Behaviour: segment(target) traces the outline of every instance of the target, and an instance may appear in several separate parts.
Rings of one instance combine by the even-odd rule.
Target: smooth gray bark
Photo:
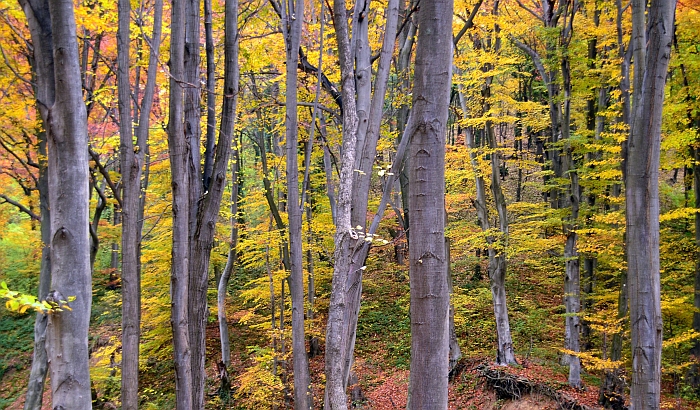
[[[670,57],[676,0],[652,1],[648,13],[648,21],[645,25],[646,0],[632,0],[633,24],[632,42],[635,72],[634,102],[631,129],[628,144],[626,187],[626,209],[628,280],[630,311],[632,362],[632,374],[630,390],[632,410],[658,409],[660,405],[661,355],[663,330],[660,303],[659,222],[659,194],[658,187],[662,110],[667,70]]]
[[[304,0],[290,0],[283,5],[282,21],[286,52],[286,99],[285,126],[286,130],[287,200],[289,243],[289,265],[290,271],[289,284],[292,301],[292,333],[295,410],[308,410],[312,405],[310,390],[310,377],[305,344],[303,267],[302,236],[302,207],[299,190],[298,149],[297,88],[299,50],[304,11]]]
[[[531,58],[546,87],[549,107],[551,135],[547,151],[555,177],[560,178],[568,178],[570,182],[565,188],[555,188],[542,194],[550,200],[551,208],[560,209],[570,208],[572,214],[562,221],[564,232],[567,238],[564,251],[565,261],[564,296],[566,310],[565,331],[565,349],[574,352],[580,352],[580,317],[580,267],[575,226],[578,217],[579,187],[570,141],[570,102],[572,93],[570,59],[567,50],[572,39],[574,18],[579,8],[578,1],[567,0],[556,2],[544,2],[538,18],[546,28],[558,28],[557,42],[550,39],[545,40],[545,53],[544,58],[537,52],[535,48],[511,36],[511,41],[520,49]],[[562,364],[569,365],[569,384],[574,387],[580,387],[580,358],[575,355],[563,354]],[[559,71],[545,66],[545,58],[560,62]],[[560,141],[564,146],[550,145]]]
[[[344,251],[353,248],[359,239],[351,225],[351,209],[353,190],[352,183],[356,152],[358,118],[355,104],[351,103],[355,98],[355,83],[352,52],[348,35],[347,19],[345,18],[346,4],[344,0],[334,0],[333,11],[341,73],[342,98],[344,102],[343,119],[342,156],[335,219],[336,230],[335,234],[334,269],[327,324],[325,365],[326,377],[326,409],[339,410],[347,410],[347,399],[345,393],[344,367],[347,359],[346,344],[346,315],[348,276],[352,265],[351,256]]]
[[[368,38],[368,22],[369,0],[356,4],[353,19],[353,37],[350,41],[346,20],[335,19],[337,39],[341,46],[341,71],[344,80],[354,77],[354,84],[344,81],[342,95],[344,110],[342,164],[337,208],[334,218],[336,225],[336,243],[332,300],[328,315],[334,319],[328,323],[327,334],[326,372],[327,376],[326,405],[332,408],[344,408],[346,400],[345,392],[350,378],[362,287],[362,269],[369,249],[368,245],[355,246],[360,235],[371,239],[367,225],[367,215],[370,180],[375,157],[383,106],[392,54],[394,48],[398,15],[398,1],[392,0],[387,5],[387,18],[377,74],[374,83],[375,89],[372,95],[370,48]],[[345,8],[345,1],[334,4],[336,11]],[[344,171],[350,178],[343,176]]]
[[[133,136],[133,124],[130,75],[130,21],[131,5],[129,0],[118,0],[117,66],[118,97],[120,144],[120,163],[122,178],[122,337],[122,365],[121,394],[122,408],[131,410],[138,408],[138,362],[140,331],[140,278],[138,273],[137,248],[139,237],[138,227],[140,183],[142,164],[141,160],[134,151]]]
[[[489,264],[488,268],[497,335],[497,346],[496,363],[504,365],[517,364],[514,352],[509,319],[505,283],[507,268],[505,249],[508,237],[508,225],[506,201],[500,183],[500,157],[493,122],[489,120],[485,124],[484,130],[488,148],[492,151],[491,158],[491,164],[490,185],[498,217],[498,225],[501,238],[496,238],[492,235],[487,236]],[[467,128],[465,142],[470,151],[470,158],[472,166],[476,174],[475,180],[477,198],[475,204],[477,216],[483,232],[488,232],[491,228],[486,197],[485,179],[478,171],[479,169],[473,129]],[[490,108],[488,101],[491,95],[491,84],[494,78],[491,76],[486,78],[482,88],[482,95],[486,101],[482,110],[484,115],[489,112]],[[493,30],[494,38],[488,37],[485,41],[488,48],[495,52],[499,52],[501,44],[499,36],[500,28],[496,23]],[[460,85],[459,94],[460,105],[463,113],[467,113],[469,109]],[[488,64],[483,67],[484,73],[493,70],[492,64]],[[493,14],[498,15],[498,1],[493,7]],[[475,10],[470,16],[475,15]]]
[[[162,28],[162,0],[157,0],[154,5],[154,23],[145,89],[141,102],[139,120],[136,132],[136,147],[133,142],[132,88],[130,78],[130,1],[120,0],[118,6],[119,16],[117,72],[120,127],[120,163],[122,178],[122,207],[121,211],[122,227],[122,275],[122,375],[121,398],[123,409],[138,409],[140,324],[141,310],[140,258],[142,220],[144,202],[141,197],[142,178],[147,149],[151,108],[153,101],[158,60],[158,53]]]
[[[90,261],[89,216],[89,183],[87,143],[87,116],[82,94],[76,27],[72,0],[62,0],[49,2],[53,43],[55,99],[48,107],[48,116],[46,120],[48,139],[47,151],[48,155],[49,199],[51,206],[51,256],[52,284],[47,299],[56,303],[74,296],[70,311],[57,312],[49,316],[47,328],[47,348],[50,367],[52,395],[52,408],[57,409],[90,409],[92,405],[88,356],[88,331],[92,298]]]
[[[409,207],[411,211],[412,242],[409,251],[411,291],[411,346],[410,409],[447,409],[449,334],[449,286],[446,273],[446,258],[444,234],[444,172],[445,138],[451,82],[452,54],[452,24],[453,2],[449,0],[442,0],[420,5],[416,53],[412,116],[416,124],[409,149]]]
[[[184,84],[185,0],[174,0],[172,4],[171,17],[170,74],[170,94],[168,128],[168,145],[171,171],[172,205],[173,220],[172,225],[171,295],[171,322],[173,330],[176,406],[177,410],[192,410],[193,387],[188,315],[189,291],[189,180],[187,174],[188,147],[184,131]]]
[[[53,44],[48,5],[47,1],[36,1],[22,0],[20,2],[27,20],[34,49],[32,67],[34,73],[36,106],[42,120],[42,128],[46,129],[45,125],[48,117],[48,108],[54,100],[55,96],[54,68],[53,59]],[[34,347],[33,356],[24,408],[26,410],[39,410],[42,406],[43,393],[48,366],[48,360],[46,348],[46,329],[48,321],[48,316],[42,313],[37,313],[34,329]],[[51,234],[49,196],[49,187],[47,162],[44,158],[40,163],[38,183],[38,188],[40,197],[42,250],[42,258],[40,272],[38,295],[39,300],[45,299],[50,289],[51,281],[50,246]],[[41,157],[46,158],[47,142],[47,131],[39,131],[39,153]]]
[[[221,135],[228,135],[230,145],[233,138],[235,116],[239,86],[238,47],[238,0],[228,0],[225,5],[225,62],[224,97],[222,110]],[[228,327],[226,317],[226,307],[225,302],[228,284],[236,261],[236,248],[238,237],[237,221],[238,199],[238,147],[235,142],[231,152],[232,159],[231,224],[230,248],[226,266],[218,284],[217,295],[217,302],[222,354],[222,361],[226,367],[230,366],[230,344]]]
[[[225,366],[229,367],[231,363],[230,350],[230,342],[228,324],[226,316],[226,300],[228,285],[235,266],[237,255],[236,247],[238,240],[237,215],[238,211],[239,179],[238,143],[234,142],[231,154],[231,172],[232,180],[230,213],[231,211],[230,221],[231,231],[229,249],[226,265],[217,285],[217,305],[220,335],[221,349],[221,359]],[[273,322],[274,320],[274,311],[273,313]]]

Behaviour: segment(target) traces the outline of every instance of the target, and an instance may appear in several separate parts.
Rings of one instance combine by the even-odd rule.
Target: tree
[[[130,77],[130,40],[131,6],[129,1],[122,0],[118,2],[119,16],[119,26],[117,42],[118,54],[118,68],[117,72],[120,136],[120,165],[122,177],[122,205],[121,209],[122,225],[121,247],[122,251],[121,279],[122,283],[122,373],[121,400],[123,409],[138,409],[138,381],[141,314],[141,232],[144,202],[142,198],[142,177],[146,159],[151,111],[156,83],[156,76],[162,24],[162,0],[156,0],[155,4],[153,33],[149,60],[146,86],[138,112],[140,114],[136,131],[136,146],[133,141],[132,89]]]
[[[48,114],[45,103],[55,100],[55,91],[53,59],[53,44],[48,5],[45,1],[33,5],[28,0],[20,2],[26,16],[34,46],[34,51],[32,61],[36,80],[34,89],[37,111],[41,113],[42,123]],[[24,409],[29,410],[39,410],[42,405],[43,393],[48,366],[48,360],[46,348],[46,329],[49,317],[43,313],[37,313],[34,331],[34,347],[32,363]],[[38,186],[40,196],[41,220],[41,233],[43,246],[38,295],[39,300],[45,299],[51,287],[51,251],[49,246],[51,239],[51,225],[49,201],[49,187],[47,163],[45,158],[40,164]],[[39,152],[40,156],[46,156],[47,144],[47,137],[46,126],[43,126],[44,131],[39,133]]]
[[[662,111],[667,70],[670,57],[676,0],[651,1],[645,25],[646,0],[634,0],[632,4],[633,22],[632,44],[634,67],[634,81],[631,131],[627,145],[626,171],[626,202],[627,252],[632,354],[631,410],[659,409],[660,397],[662,328],[660,284],[659,239],[659,193],[658,189]]]
[[[303,259],[302,246],[302,204],[299,197],[298,144],[297,89],[298,65],[304,9],[304,0],[283,2],[281,10],[286,53],[286,96],[285,108],[287,197],[289,248],[289,275],[288,279],[292,302],[292,332],[295,410],[309,409],[312,404],[310,392],[310,377],[305,344],[304,313]]]
[[[328,386],[326,395],[335,395],[330,399],[334,406],[346,402],[345,394],[351,375],[358,317],[360,309],[363,269],[372,241],[388,200],[386,191],[371,227],[366,223],[372,170],[376,156],[392,54],[395,43],[398,15],[398,1],[392,0],[387,3],[384,36],[372,95],[371,66],[371,51],[368,37],[369,23],[366,12],[370,3],[357,3],[353,17],[353,35],[351,44],[346,20],[335,19],[336,38],[341,45],[341,75],[343,79],[355,78],[354,84],[344,83],[342,100],[344,109],[342,165],[337,205],[334,219],[336,226],[334,273],[332,299],[339,301],[330,305],[327,333],[326,367]],[[395,164],[403,164],[403,153],[396,155]],[[390,176],[385,183],[385,187],[392,188],[394,177]],[[354,54],[344,48],[354,43]],[[337,15],[339,8],[345,8],[344,2],[335,6]],[[364,236],[358,245],[358,232]]]
[[[238,0],[230,0],[225,3],[225,61],[224,98],[222,110],[221,134],[233,136],[239,84],[238,49]],[[230,366],[230,345],[228,328],[226,318],[225,302],[229,280],[233,271],[236,258],[236,248],[238,237],[238,230],[236,225],[238,198],[238,170],[238,146],[235,142],[232,151],[232,161],[231,226],[230,247],[227,262],[217,287],[217,303],[222,353],[222,361],[226,367]]]
[[[578,237],[576,227],[579,211],[580,186],[571,141],[571,96],[572,92],[571,71],[571,60],[568,49],[574,34],[574,19],[579,7],[578,0],[555,0],[542,2],[541,13],[534,12],[518,0],[518,4],[537,18],[545,28],[556,28],[558,32],[558,41],[545,37],[545,58],[560,63],[549,65],[533,46],[512,37],[513,43],[531,58],[547,89],[550,120],[550,135],[547,148],[548,156],[551,156],[551,167],[555,177],[570,181],[563,189],[558,187],[542,193],[550,199],[552,209],[570,209],[570,214],[562,221],[566,240],[564,249],[565,267],[564,290],[564,302],[566,309],[564,349],[576,353],[580,351],[579,335],[580,331],[580,265],[577,247]],[[569,384],[574,387],[581,387],[581,366],[579,357],[575,355],[565,354],[562,362],[569,365]]]
[[[193,390],[188,311],[189,301],[189,215],[189,180],[186,172],[188,164],[187,145],[184,132],[184,106],[183,101],[184,85],[184,43],[185,7],[184,0],[175,0],[172,6],[170,60],[170,92],[168,130],[168,145],[170,157],[172,196],[172,250],[171,273],[171,321],[173,333],[173,350],[175,366],[175,379],[176,405],[178,410],[191,410],[193,406]]]
[[[51,374],[53,408],[91,408],[90,379],[88,359],[88,329],[92,296],[91,281],[89,231],[88,225],[89,203],[86,107],[82,97],[81,80],[73,5],[71,1],[28,1],[21,2],[30,27],[37,65],[37,100],[47,133],[49,200],[51,204],[50,252],[51,264],[51,289],[46,300],[58,303],[72,295],[76,298],[70,309],[54,313],[49,318],[47,326],[47,351]]]
[[[505,246],[507,242],[508,230],[508,224],[506,202],[500,182],[501,172],[501,161],[495,133],[495,125],[491,119],[487,119],[484,123],[484,135],[488,148],[492,150],[491,159],[491,171],[490,184],[498,217],[499,233],[500,239],[491,234],[487,235],[488,250],[488,267],[497,335],[497,363],[505,365],[516,364],[507,306],[505,282],[507,272],[506,253]],[[486,196],[486,180],[479,172],[473,127],[467,127],[465,141],[471,151],[470,156],[472,166],[476,174],[476,198],[475,205],[479,222],[483,232],[490,232],[491,227]],[[475,36],[475,49],[482,47],[497,54],[501,51],[500,28],[496,23],[494,28],[484,40]],[[488,75],[480,86],[481,96],[484,100],[481,105],[483,117],[488,117],[491,109],[491,85],[494,79],[493,75]],[[459,88],[459,96],[462,113],[466,116],[468,112],[466,97],[460,83]],[[481,66],[481,71],[487,74],[491,74],[495,68],[493,63],[488,63]],[[492,15],[498,16],[499,1],[495,0],[493,7]],[[475,12],[471,14],[473,18]]]
[[[446,272],[444,229],[444,189],[445,184],[444,173],[445,140],[451,82],[452,54],[452,21],[453,1],[447,0],[423,4],[418,15],[419,27],[416,51],[415,76],[413,92],[413,107],[407,130],[413,134],[408,154],[409,162],[409,208],[411,212],[412,239],[409,254],[411,289],[411,354],[410,409],[447,409],[448,354],[449,350],[449,288]]]

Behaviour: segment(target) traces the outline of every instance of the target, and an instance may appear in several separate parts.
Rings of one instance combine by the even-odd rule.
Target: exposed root
[[[543,383],[530,380],[521,376],[506,372],[503,367],[497,366],[493,366],[485,363],[478,366],[477,369],[479,376],[483,378],[487,385],[495,391],[499,399],[518,400],[529,394],[535,394],[544,396],[549,398],[556,402],[560,409],[565,410],[594,410],[595,408],[580,404],[573,398]]]

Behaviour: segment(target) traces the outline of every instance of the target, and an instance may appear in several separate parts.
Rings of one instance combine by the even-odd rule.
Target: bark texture
[[[224,98],[222,110],[221,134],[229,135],[230,141],[233,137],[234,125],[239,83],[238,50],[238,0],[228,0],[225,6],[225,61]],[[226,266],[218,284],[217,295],[217,303],[222,353],[222,361],[226,367],[230,366],[230,345],[225,303],[228,285],[236,259],[236,248],[238,237],[238,231],[236,226],[238,190],[238,149],[234,142],[232,153],[232,179],[231,204],[231,225],[230,248]]]
[[[631,410],[659,409],[660,403],[661,354],[663,329],[660,302],[659,225],[659,193],[658,189],[661,119],[665,83],[671,48],[675,6],[675,0],[652,1],[648,13],[648,21],[645,25],[646,0],[632,0],[633,24],[632,42],[635,72],[634,104],[628,150],[626,184],[626,208],[628,279],[632,353]]]
[[[353,248],[357,242],[358,237],[351,224],[351,209],[353,190],[353,172],[355,160],[358,123],[358,118],[355,104],[345,102],[343,113],[343,135],[342,156],[335,219],[336,230],[335,237],[334,266],[326,335],[326,398],[325,409],[342,410],[347,409],[347,399],[345,393],[344,369],[347,358],[346,345],[346,314],[348,277],[352,264],[351,255],[343,250]],[[345,0],[335,0],[333,4],[333,14],[337,40],[341,74],[342,100],[346,102],[355,101],[355,82],[351,49],[348,32]]]
[[[301,34],[304,11],[304,0],[296,0],[287,2],[288,7],[283,15],[283,23],[285,36],[287,79],[285,124],[286,132],[287,198],[288,203],[289,261],[290,274],[289,281],[290,292],[292,300],[292,333],[295,410],[308,410],[312,403],[310,392],[310,378],[305,343],[304,312],[303,260],[302,245],[302,210],[300,201],[298,159],[297,81],[298,76],[297,72]]]
[[[138,409],[138,385],[141,305],[141,287],[140,266],[142,217],[144,202],[141,197],[142,179],[146,156],[148,140],[151,108],[153,102],[161,32],[162,28],[162,0],[155,1],[153,36],[145,88],[140,107],[140,115],[136,132],[136,147],[133,141],[132,89],[130,78],[130,17],[131,9],[129,0],[120,0],[118,4],[119,17],[117,70],[120,136],[120,165],[122,177],[122,207],[121,211],[122,227],[122,275],[122,374],[121,397],[123,409]]]
[[[37,110],[40,114],[44,130],[39,132],[39,150],[40,158],[46,158],[47,152],[47,141],[46,122],[48,118],[48,107],[53,103],[55,96],[53,45],[49,8],[47,1],[36,1],[22,0],[20,2],[28,23],[34,49],[32,62],[33,76],[35,80],[34,88]],[[38,312],[34,328],[34,347],[33,356],[24,408],[26,410],[37,410],[41,409],[46,376],[48,369],[48,360],[46,348],[46,329],[48,321],[48,316]],[[37,296],[41,300],[45,299],[50,289],[51,283],[51,261],[50,254],[51,226],[49,200],[49,194],[48,165],[46,159],[40,160],[38,184],[40,198],[41,218],[42,256],[39,287]]]
[[[53,409],[90,409],[92,405],[88,356],[88,330],[92,297],[90,259],[89,226],[89,182],[87,143],[87,120],[85,104],[82,95],[76,28],[72,0],[49,1],[53,42],[55,101],[49,106],[46,124],[48,136],[48,165],[51,212],[51,253],[52,281],[47,300],[57,303],[71,296],[77,298],[71,304],[72,310],[54,313],[49,317],[47,329],[47,348],[51,374],[52,404]]]
[[[188,315],[189,295],[188,291],[189,285],[189,203],[188,199],[189,181],[186,171],[189,147],[185,138],[183,119],[184,121],[183,87],[184,73],[185,7],[184,0],[174,0],[172,4],[170,64],[170,97],[169,108],[168,141],[171,175],[173,225],[172,232],[171,289],[171,322],[173,330],[173,339],[175,374],[176,410],[192,410],[192,373]]]
[[[419,16],[419,29],[417,41],[412,116],[416,124],[409,149],[409,207],[412,213],[411,220],[412,240],[409,253],[411,291],[411,348],[410,409],[447,409],[449,334],[449,286],[446,273],[446,258],[444,234],[444,172],[445,138],[451,80],[452,54],[452,23],[453,1],[441,0],[421,5]]]

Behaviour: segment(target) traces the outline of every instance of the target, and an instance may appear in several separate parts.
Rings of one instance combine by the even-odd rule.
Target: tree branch
[[[88,151],[92,159],[95,163],[102,176],[104,177],[107,184],[113,192],[114,197],[118,204],[121,209],[122,206],[122,200],[117,187],[113,182],[110,177],[109,173],[101,162],[98,153],[89,145]]]
[[[512,35],[509,34],[508,36],[515,46],[517,47],[525,53],[532,59],[535,66],[538,72],[547,86],[549,86],[550,82],[551,82],[539,55],[535,50],[525,43],[519,40]]]
[[[16,207],[22,212],[26,214],[31,218],[38,221],[41,221],[41,217],[32,211],[32,210],[18,202],[13,200],[4,194],[0,194],[0,199],[2,199],[2,203],[7,203]]]
[[[527,11],[539,20],[544,24],[545,24],[545,20],[543,16],[541,16],[536,13],[531,9],[523,4],[520,0],[516,0],[516,1],[520,7]]]
[[[480,7],[484,0],[479,0],[475,5],[467,19],[464,21],[464,25],[453,39],[453,43],[456,47],[460,40],[463,36],[473,25],[473,21]]]

